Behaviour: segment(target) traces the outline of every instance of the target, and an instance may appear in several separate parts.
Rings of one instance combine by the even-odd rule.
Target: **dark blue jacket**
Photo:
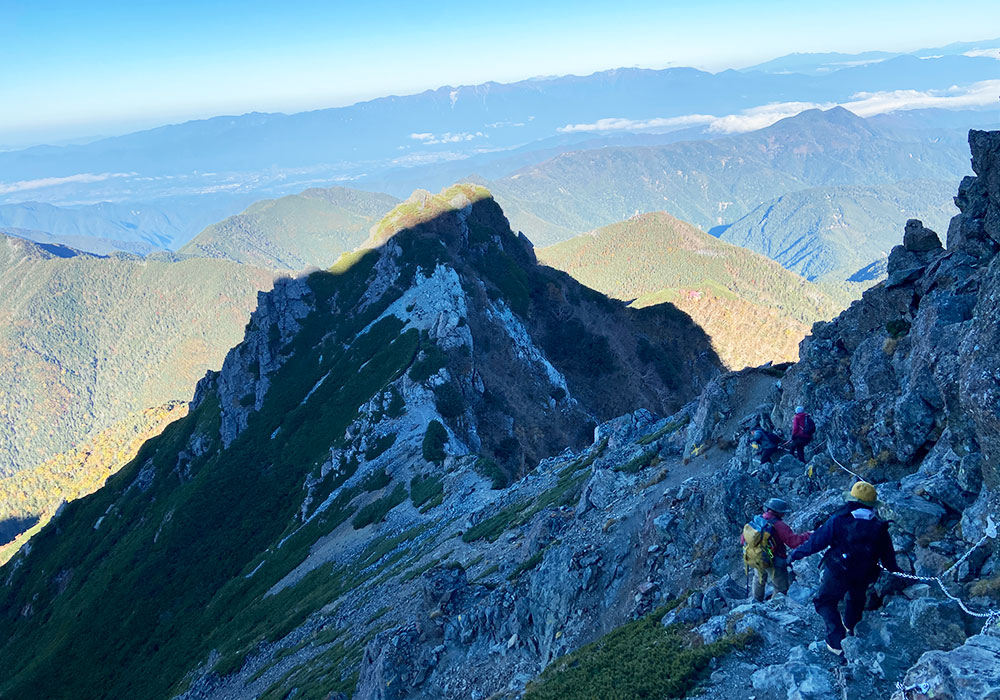
[[[821,564],[834,574],[846,579],[869,582],[876,580],[879,574],[878,563],[890,571],[900,571],[895,557],[895,553],[888,530],[888,523],[875,517],[869,520],[854,518],[853,511],[866,507],[859,503],[850,502],[838,510],[819,528],[815,531],[810,539],[792,552],[789,558],[790,563],[827,549]]]

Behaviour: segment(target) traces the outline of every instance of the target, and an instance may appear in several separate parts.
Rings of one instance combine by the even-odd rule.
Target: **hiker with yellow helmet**
[[[819,589],[813,601],[816,610],[826,624],[826,645],[831,652],[842,658],[842,641],[846,635],[853,635],[865,608],[868,587],[878,579],[880,562],[888,571],[900,572],[888,528],[888,522],[880,520],[875,513],[878,501],[876,489],[872,484],[859,480],[845,496],[847,503],[833,514],[813,535],[808,541],[794,550],[789,557],[789,564],[826,549],[821,564],[823,572]],[[839,610],[841,600],[846,600],[843,619]]]

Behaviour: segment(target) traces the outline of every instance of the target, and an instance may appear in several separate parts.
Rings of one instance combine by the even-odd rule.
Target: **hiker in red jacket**
[[[763,514],[759,517],[763,519],[765,527],[769,528],[772,534],[770,539],[773,549],[773,565],[765,569],[754,569],[755,573],[753,588],[753,597],[759,602],[763,601],[767,582],[769,578],[776,592],[787,593],[789,584],[787,557],[789,550],[797,548],[811,538],[811,532],[797,534],[783,521],[783,517],[789,510],[788,504],[781,498],[772,498],[767,501]],[[741,545],[745,543],[741,535]]]
[[[816,427],[814,422],[810,415],[805,412],[804,406],[797,406],[795,410],[795,415],[793,419],[792,434],[791,440],[787,444],[791,444],[791,452],[801,462],[805,463],[804,451],[804,447],[811,442],[815,433]]]

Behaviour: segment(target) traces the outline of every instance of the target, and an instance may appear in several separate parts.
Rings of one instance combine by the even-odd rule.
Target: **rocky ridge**
[[[584,288],[565,274],[536,265],[528,239],[513,235],[500,209],[483,189],[460,185],[435,196],[420,192],[374,229],[368,246],[344,257],[328,271],[277,281],[273,292],[261,295],[242,342],[199,383],[189,414],[144,446],[135,459],[95,495],[72,503],[4,570],[2,614],[12,633],[0,653],[11,662],[28,652],[37,660],[3,682],[1,692],[90,697],[216,693],[238,681],[234,672],[278,652],[275,642],[303,644],[278,678],[257,667],[269,685],[302,684],[301,676],[321,672],[325,689],[349,688],[366,640],[412,601],[379,611],[387,589],[410,592],[424,580],[408,570],[477,507],[502,508],[520,491],[502,488],[547,457],[590,444],[595,426],[635,405],[663,414],[674,411],[721,369],[706,335],[670,305],[636,311]],[[548,506],[573,500],[583,483],[581,467],[531,483],[548,487],[544,503],[520,503],[518,517],[528,521]],[[89,649],[57,664],[45,662],[69,638]],[[116,632],[98,638],[82,630],[100,624]],[[108,608],[105,601],[127,599],[134,608]],[[97,668],[83,660],[99,655],[109,663]],[[37,627],[38,614],[61,622]],[[41,666],[60,668],[54,675],[35,672]]]

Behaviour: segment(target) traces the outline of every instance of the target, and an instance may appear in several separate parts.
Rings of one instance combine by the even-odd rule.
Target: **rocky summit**
[[[903,241],[888,257],[888,277],[832,322],[816,324],[802,344],[798,363],[723,373],[705,335],[672,306],[629,309],[535,263],[528,241],[514,233],[486,191],[466,185],[410,198],[373,229],[367,246],[308,278],[284,280],[262,297],[242,343],[230,352],[221,371],[202,379],[189,413],[153,440],[100,492],[69,505],[0,572],[2,698],[344,698],[378,700],[699,697],[768,700],[982,698],[1000,693],[1000,557],[995,538],[1000,515],[1000,343],[1000,132],[970,132],[974,176],[962,180],[946,241],[918,221],[900,222]],[[790,503],[789,524],[799,533],[826,519],[858,476],[875,483],[904,577],[884,574],[869,595],[870,610],[845,644],[845,665],[826,650],[812,599],[819,581],[813,558],[796,564],[792,587],[760,604],[749,599],[738,536],[743,525],[774,495]],[[803,464],[790,455],[761,466],[749,443],[754,427],[788,431],[796,405],[805,405],[819,427]]]

